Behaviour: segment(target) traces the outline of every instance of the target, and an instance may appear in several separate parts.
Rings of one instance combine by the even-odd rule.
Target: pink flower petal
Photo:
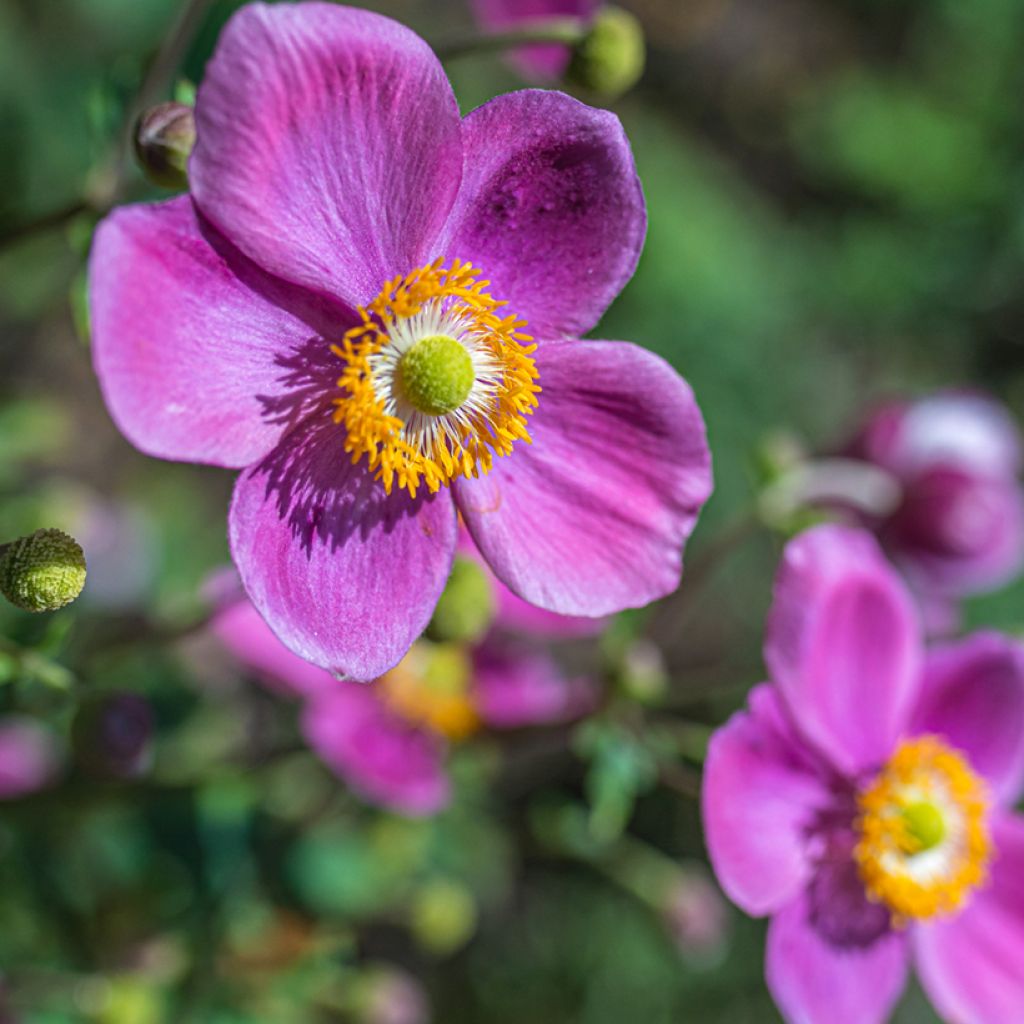
[[[961,1024],[1018,1024],[1024,1020],[1024,819],[1019,815],[1004,815],[995,822],[994,833],[997,853],[988,887],[975,894],[964,910],[955,916],[920,924],[914,928],[914,946],[918,971],[925,990],[943,1018]]]
[[[766,978],[769,988],[785,1019],[793,1024],[882,1024],[887,1021],[905,985],[908,969],[908,949],[905,935],[890,931],[866,943],[832,941],[813,920],[814,907],[810,894],[805,893],[774,917],[769,928],[766,958]]]
[[[98,229],[90,260],[90,295],[94,363],[110,413],[129,440],[143,452],[164,458],[242,467],[268,453],[276,443],[287,419],[310,393],[330,387],[336,374],[328,343],[318,337],[325,325],[353,322],[353,313],[274,279],[255,267],[198,217],[189,198],[182,197],[165,203],[122,207],[107,217]],[[288,398],[285,393],[299,375],[306,388]]]
[[[810,879],[809,831],[815,820],[831,803],[826,777],[813,754],[807,750],[786,719],[786,714],[775,688],[765,684],[750,693],[748,710],[738,712],[712,738],[705,764],[702,803],[707,849],[718,880],[731,899],[748,913],[759,916],[771,912],[790,902]]]
[[[765,655],[773,680],[780,686],[796,725],[840,771],[852,776],[885,762],[903,729],[917,693],[922,644],[916,614],[904,584],[883,557],[874,539],[865,532],[830,525],[813,528],[788,543],[776,580],[773,604],[767,624]]]
[[[302,729],[313,750],[354,789],[370,801],[411,816],[430,815],[441,809],[450,800],[450,788],[443,764],[443,749],[439,740],[426,731],[414,727],[386,708],[373,685],[339,682],[334,693],[319,696],[306,705],[302,717]]]
[[[1024,778],[1024,645],[997,633],[980,633],[930,652],[927,656],[920,699],[911,719],[910,729],[916,733],[932,733],[942,736],[967,755],[973,768],[985,777],[995,794],[1005,802],[1011,802],[1020,794]]]
[[[541,393],[539,407],[528,422],[533,445],[521,443],[486,476],[455,483],[456,500],[475,543],[498,577],[523,599],[560,614],[599,616],[647,603],[674,590],[680,581],[683,547],[712,488],[710,459],[702,418],[689,386],[663,360],[633,345],[620,342],[544,343],[536,353]]]
[[[412,499],[397,490],[389,496],[365,469],[365,460],[354,466],[343,448],[343,433],[326,412],[319,420],[293,431],[261,465],[242,474],[237,482],[228,523],[232,555],[250,599],[280,639],[297,655],[339,674],[358,679],[373,679],[395,665],[426,627],[449,574],[456,542],[456,518],[448,492]]]
[[[457,193],[462,167],[459,111],[443,69],[427,45],[407,28],[378,14],[333,4],[309,2],[298,4],[249,4],[241,8],[224,30],[200,88],[196,108],[197,143],[188,168],[193,194],[202,211],[242,250],[270,272],[361,305],[372,299],[387,280],[423,264]]]
[[[464,122],[465,170],[459,197],[437,247],[437,255],[471,261],[482,269],[495,297],[508,302],[508,310],[527,320],[526,332],[537,338],[577,337],[590,330],[633,274],[647,229],[644,199],[628,142],[616,115],[589,107],[558,92],[525,91],[500,96],[468,115]]]

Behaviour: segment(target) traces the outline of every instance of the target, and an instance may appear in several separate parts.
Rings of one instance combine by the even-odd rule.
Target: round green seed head
[[[443,415],[457,409],[469,396],[475,377],[472,360],[466,347],[454,338],[446,335],[433,335],[420,340],[403,355],[398,366],[398,384],[406,400],[418,411],[430,415]]]
[[[946,834],[946,826],[941,811],[933,803],[921,801],[905,806],[902,811],[903,822],[909,835],[921,852],[932,849],[942,842]]]
[[[428,629],[428,635],[435,640],[453,642],[474,642],[482,637],[490,627],[494,619],[496,604],[493,589],[484,571],[475,561],[460,556],[455,559],[449,579],[439,601]]]
[[[582,88],[608,99],[614,99],[632,88],[642,75],[646,60],[646,48],[642,26],[634,15],[616,6],[606,6],[598,12],[587,35],[575,49],[567,74],[569,80]]]
[[[67,605],[78,597],[84,587],[86,576],[86,564],[82,548],[74,538],[56,529],[41,529],[29,536],[20,538],[9,545],[0,557],[0,591],[15,606],[30,612],[52,611]]]

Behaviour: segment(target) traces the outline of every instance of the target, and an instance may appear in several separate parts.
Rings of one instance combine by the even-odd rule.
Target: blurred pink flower
[[[600,0],[472,0],[472,7],[478,23],[486,30],[497,32],[513,28],[524,23],[549,18],[570,17],[589,19],[595,15],[601,6]],[[556,44],[535,44],[515,49],[513,58],[527,78],[550,82],[556,81],[562,78],[571,60],[571,50],[568,46]]]
[[[1006,409],[992,399],[973,394],[942,393],[914,402],[893,403],[881,408],[870,418],[851,446],[850,453],[872,462],[893,475],[902,488],[902,501],[890,515],[869,525],[875,529],[891,557],[905,573],[920,598],[931,632],[945,632],[957,622],[957,599],[994,589],[1018,575],[1024,565],[1024,491],[1021,486],[1022,448],[1020,431]]]
[[[0,799],[12,799],[28,795],[45,787],[56,775],[59,765],[59,761],[55,739],[49,731],[31,719],[19,716],[9,716],[0,720]]]
[[[449,746],[483,728],[505,729],[568,720],[586,713],[593,706],[596,694],[589,680],[565,678],[550,655],[507,639],[489,639],[473,649],[424,642],[416,644],[400,664],[369,685],[340,679],[292,654],[275,636],[250,603],[240,600],[223,608],[213,619],[212,630],[233,655],[276,692],[303,700],[302,729],[314,752],[364,798],[409,815],[430,815],[446,805],[451,795],[445,763]]]
[[[724,891],[752,916],[770,916],[766,961],[767,984],[786,1019],[797,1024],[877,1024],[886,1019],[904,987],[911,958],[930,998],[944,1018],[964,1024],[1009,1024],[1024,1018],[1024,818],[1011,810],[1024,784],[1024,646],[998,634],[980,634],[925,654],[911,596],[868,532],[824,525],[798,536],[786,548],[767,625],[764,656],[772,679],[751,692],[747,705],[712,737],[705,768],[703,810],[709,855]]]

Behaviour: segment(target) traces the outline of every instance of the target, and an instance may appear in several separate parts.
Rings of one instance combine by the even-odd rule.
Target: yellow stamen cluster
[[[478,730],[480,722],[470,691],[472,669],[466,652],[458,645],[436,645],[420,643],[399,664],[374,684],[380,687],[384,701],[392,710],[414,725],[427,728],[451,740],[461,740]]]
[[[951,913],[961,907],[967,895],[984,881],[992,850],[987,821],[989,803],[986,787],[962,756],[936,737],[926,736],[903,742],[870,786],[859,795],[858,841],[854,855],[869,897],[889,907],[896,923]]]
[[[341,344],[331,348],[345,363],[338,385],[345,394],[335,400],[334,420],[346,428],[345,448],[355,462],[366,455],[369,467],[389,494],[395,483],[414,497],[422,483],[434,493],[457,477],[478,476],[491,470],[494,456],[510,455],[515,441],[531,442],[525,421],[537,404],[537,371],[531,355],[536,347],[522,344],[532,339],[520,332],[526,322],[513,315],[500,316],[498,310],[505,305],[488,294],[489,282],[478,280],[481,272],[470,263],[454,260],[448,268],[439,260],[386,283],[378,298],[359,311],[363,323],[347,332]],[[419,424],[407,423],[397,414],[374,360],[387,350],[396,325],[417,317],[454,324],[467,346],[473,347],[497,372],[491,384],[448,415],[421,415]]]

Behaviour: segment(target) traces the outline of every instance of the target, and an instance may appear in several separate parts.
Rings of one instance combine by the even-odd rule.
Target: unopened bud
[[[440,642],[473,642],[480,639],[490,627],[493,621],[496,609],[495,594],[483,568],[470,558],[458,556],[454,562],[449,579],[436,608],[428,630],[429,637]]]
[[[161,187],[171,189],[187,189],[187,165],[196,137],[194,115],[191,107],[175,102],[165,102],[149,109],[140,116],[135,126],[134,145],[137,160],[148,180]]]
[[[632,88],[642,76],[646,59],[646,49],[642,26],[635,16],[619,7],[608,6],[601,9],[594,18],[588,33],[575,49],[567,74],[570,81],[586,90],[608,99],[614,99]]]
[[[14,605],[26,611],[41,612],[56,610],[75,600],[83,589],[86,577],[86,564],[82,548],[74,538],[57,529],[43,529],[6,545],[0,558],[0,591]]]

